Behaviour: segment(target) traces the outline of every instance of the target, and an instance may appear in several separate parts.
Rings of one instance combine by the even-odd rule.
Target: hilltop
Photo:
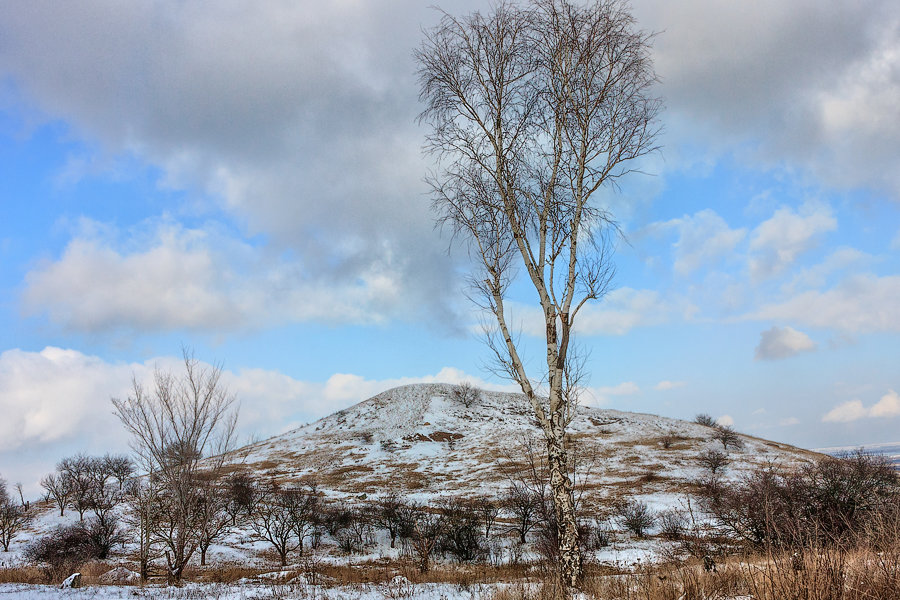
[[[341,497],[363,497],[397,488],[424,501],[439,495],[498,495],[527,463],[529,442],[538,461],[542,452],[540,433],[527,402],[521,394],[480,391],[468,407],[458,398],[460,387],[446,384],[417,384],[392,389],[305,426],[234,451],[240,463],[261,477],[287,482],[313,477],[326,494]],[[722,444],[711,439],[714,429],[699,424],[660,416],[581,406],[569,428],[578,465],[575,477],[589,503],[603,503],[623,494],[641,496],[652,504],[671,505],[704,473],[696,457],[707,449],[723,450]],[[784,444],[742,435],[743,448],[727,448],[730,462],[726,477],[736,477],[755,466],[768,463],[787,465],[809,461],[818,454]]]

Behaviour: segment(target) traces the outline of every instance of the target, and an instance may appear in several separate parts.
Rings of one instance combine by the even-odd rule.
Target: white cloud
[[[705,265],[713,263],[732,252],[737,244],[743,240],[747,233],[746,228],[732,229],[714,210],[706,209],[689,216],[651,225],[650,230],[673,229],[678,230],[679,238],[673,245],[675,257],[674,268],[677,274],[687,275]]]
[[[0,463],[3,467],[2,476],[11,482],[22,481],[28,493],[37,494],[39,481],[61,458],[79,452],[93,453],[128,452],[128,435],[112,412],[111,397],[124,398],[132,391],[132,377],[151,387],[154,368],[159,368],[178,374],[183,367],[180,358],[160,357],[141,362],[114,363],[73,350],[48,347],[40,352],[9,350],[0,354],[0,433]],[[223,370],[221,382],[237,397],[240,404],[238,439],[267,437],[278,434],[356,403],[395,386],[420,383],[469,381],[478,387],[503,391],[519,391],[514,386],[491,384],[456,369],[447,367],[432,375],[382,380],[369,380],[353,374],[335,374],[324,382],[300,381],[277,371],[258,369]]]
[[[635,383],[631,381],[627,381],[611,386],[590,387],[583,390],[583,398],[586,405],[593,406],[601,406],[609,404],[613,397],[631,396],[640,393],[640,387]]]
[[[680,298],[665,298],[657,291],[624,287],[613,290],[600,301],[586,304],[576,316],[575,331],[581,335],[623,335],[635,328],[661,324],[678,315],[688,316],[694,313],[695,307]],[[510,300],[505,303],[509,312],[508,319],[512,327],[520,327],[522,332],[528,335],[540,337],[545,336],[545,327],[542,314],[539,307]],[[492,324],[491,316],[487,321]]]
[[[658,391],[667,391],[683,387],[687,385],[687,382],[683,381],[678,381],[662,380],[655,385],[654,389]]]
[[[869,409],[869,415],[874,418],[883,417],[894,417],[900,415],[900,394],[890,389],[880,400]]]
[[[301,259],[289,260],[217,232],[215,228],[191,230],[166,222],[123,233],[87,221],[56,261],[43,261],[27,274],[22,301],[26,314],[47,314],[53,321],[71,330],[93,332],[124,330],[148,331],[185,329],[221,331],[315,320],[336,323],[374,323],[394,317],[420,314],[424,310],[415,297],[403,294],[403,262],[372,264],[358,272],[355,281],[333,281],[310,272]]]
[[[828,279],[837,273],[844,272],[854,267],[857,272],[867,263],[872,262],[872,256],[854,248],[842,247],[837,249],[829,255],[820,263],[809,268],[797,272],[790,283],[784,287],[787,293],[794,293],[798,290],[820,288],[826,285]]]
[[[865,407],[860,399],[851,400],[837,406],[824,415],[822,421],[827,422],[851,422],[865,418],[888,418],[900,416],[900,395],[893,390],[889,390],[879,401],[869,407]]]
[[[721,416],[716,419],[716,423],[721,426],[732,427],[735,421],[732,416],[726,414]]]
[[[785,301],[766,304],[742,318],[757,320],[792,321],[810,327],[833,329],[849,333],[900,332],[900,280],[900,276],[879,276],[863,274],[850,276],[832,288],[824,291],[812,290],[797,294]]]
[[[802,352],[815,350],[816,344],[804,333],[789,327],[781,328],[774,326],[770,329],[762,332],[760,342],[756,348],[755,355],[755,360],[776,360],[793,356]]]
[[[637,327],[657,325],[666,322],[674,316],[681,315],[686,316],[693,313],[694,307],[678,298],[664,298],[659,292],[651,290],[641,290],[625,287],[611,291],[601,302],[586,305],[577,317],[576,332],[586,335],[623,335]],[[542,326],[539,334],[543,334]]]
[[[422,156],[412,49],[420,38],[420,24],[438,18],[438,13],[417,2],[334,2],[306,5],[280,0],[252,7],[231,1],[225,9],[174,1],[137,0],[115,5],[90,1],[78,7],[40,4],[0,5],[0,76],[9,83],[15,101],[35,119],[65,123],[67,134],[86,148],[66,166],[63,179],[75,180],[83,164],[90,170],[106,163],[160,171],[160,186],[188,191],[188,200],[218,208],[248,236],[260,235],[275,257],[285,253],[297,256],[305,277],[320,282],[312,294],[334,301],[360,281],[375,294],[390,293],[425,301],[434,311],[445,312],[456,283],[453,262],[446,254],[446,241],[435,234],[422,179],[427,164]],[[182,297],[198,292],[201,312],[216,323],[227,321],[234,308],[196,284],[169,292]],[[182,269],[192,273],[205,268],[203,254],[193,254]],[[75,240],[66,266],[73,266],[78,251],[96,253],[94,248],[80,248]],[[166,320],[191,322],[192,316],[167,313]],[[147,319],[158,320],[164,306],[150,312]],[[132,173],[109,173],[114,177],[133,177]],[[341,303],[352,311],[353,301]]]
[[[800,424],[800,420],[795,417],[787,417],[779,421],[779,426],[786,427],[792,426]]]
[[[753,253],[749,263],[751,278],[757,281],[777,275],[794,263],[798,256],[812,248],[820,234],[837,229],[837,222],[828,206],[807,203],[797,212],[787,207],[779,208],[772,217],[754,228],[750,241],[750,249]]]

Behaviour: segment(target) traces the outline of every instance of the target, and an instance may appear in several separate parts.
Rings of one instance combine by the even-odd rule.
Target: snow
[[[539,440],[540,433],[534,424],[529,405],[521,395],[486,391],[468,408],[454,398],[454,385],[423,384],[394,388],[354,406],[297,429],[236,451],[234,460],[259,477],[289,483],[313,476],[327,497],[352,503],[396,488],[412,501],[429,502],[451,495],[501,495],[511,481],[510,465],[523,457],[524,439]],[[711,428],[688,422],[651,415],[582,407],[570,426],[579,462],[584,466],[575,480],[587,488],[581,500],[610,525],[617,525],[611,505],[625,495],[648,503],[656,511],[685,505],[684,487],[704,474],[695,457],[706,448],[721,448],[721,443],[710,441]],[[731,461],[724,476],[736,479],[757,466],[773,462],[789,465],[811,460],[815,453],[743,435],[744,448],[728,451]],[[248,530],[239,528],[209,550],[208,561],[264,568],[271,563],[265,543],[253,541]],[[606,564],[626,567],[655,559],[663,547],[660,539],[638,539],[621,531],[611,531],[611,545],[596,551],[593,559]],[[58,525],[76,523],[78,515],[69,509],[63,518],[50,504],[36,504],[39,514],[30,531],[13,541],[10,553],[0,553],[0,567],[21,564],[21,551],[29,541]],[[64,592],[67,598],[110,598],[134,595],[150,598],[187,598],[198,590],[190,585],[183,588],[92,586]],[[378,586],[320,589],[297,586],[292,588],[302,597],[360,600],[397,596]],[[389,549],[386,535],[377,534],[378,544],[367,557],[341,555],[328,539],[314,560],[334,564],[397,556],[398,550]],[[257,582],[239,586],[205,586],[199,597],[248,598],[272,597],[274,583]],[[0,584],[0,597],[58,598],[62,592],[50,587]],[[416,585],[410,598],[435,599],[473,596],[450,586]],[[510,538],[495,550],[507,560],[515,553],[524,553]],[[662,447],[661,436],[672,434],[675,440],[669,449]]]

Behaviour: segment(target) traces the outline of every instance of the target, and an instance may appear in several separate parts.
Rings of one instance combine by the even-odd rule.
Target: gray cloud
[[[841,1],[824,3],[811,0],[735,3],[698,0],[674,3],[660,0],[635,3],[635,11],[642,26],[662,32],[656,40],[656,60],[669,110],[667,117],[670,144],[688,142],[720,152],[736,151],[764,165],[787,165],[833,186],[870,186],[887,190],[900,200],[900,179],[892,159],[900,153],[900,5],[890,0]]]
[[[413,2],[319,3],[273,2],[257,5],[235,2],[216,4],[172,2],[97,2],[68,5],[44,2],[0,6],[0,69],[11,76],[26,103],[35,102],[49,119],[63,118],[74,134],[111,155],[132,155],[162,169],[162,185],[210,195],[251,234],[265,234],[273,245],[297,254],[305,277],[343,284],[356,281],[374,268],[392,269],[410,306],[427,305],[445,315],[454,284],[453,266],[434,231],[421,180],[427,167],[420,154],[421,133],[413,121],[418,110],[412,49],[418,42],[421,21],[435,18],[435,12]]]
[[[768,330],[762,332],[760,340],[755,352],[755,360],[775,360],[787,358],[798,354],[802,352],[813,351],[816,347],[815,343],[804,333],[790,327],[779,328],[774,326]]]

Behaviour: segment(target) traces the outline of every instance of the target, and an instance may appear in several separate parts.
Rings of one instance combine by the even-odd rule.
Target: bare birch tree
[[[635,169],[634,160],[654,150],[661,101],[651,94],[656,78],[649,54],[651,35],[638,30],[626,4],[617,0],[592,0],[586,7],[563,0],[531,0],[522,6],[502,1],[488,12],[455,17],[446,13],[416,52],[424,111],[419,119],[430,126],[426,149],[438,159],[438,170],[430,179],[438,221],[466,240],[479,269],[471,278],[474,300],[486,310],[493,327],[487,338],[497,360],[498,370],[518,383],[531,405],[546,442],[563,577],[567,585],[575,585],[582,572],[574,498],[565,433],[574,413],[578,389],[573,330],[577,316],[587,302],[604,296],[614,271],[611,259],[612,237],[618,232],[614,221],[595,196]],[[505,298],[518,269],[522,269],[535,290],[545,325],[546,368],[534,373],[526,370],[523,349],[511,330]]]
[[[112,399],[115,412],[132,436],[132,447],[157,489],[154,519],[149,523],[154,539],[164,550],[169,582],[180,583],[184,569],[201,544],[204,492],[208,478],[219,473],[233,440],[237,414],[235,399],[221,383],[221,366],[203,366],[188,350],[183,351],[185,373],[180,376],[159,369],[155,371],[153,388],[148,390],[135,378],[132,393],[126,400]]]

